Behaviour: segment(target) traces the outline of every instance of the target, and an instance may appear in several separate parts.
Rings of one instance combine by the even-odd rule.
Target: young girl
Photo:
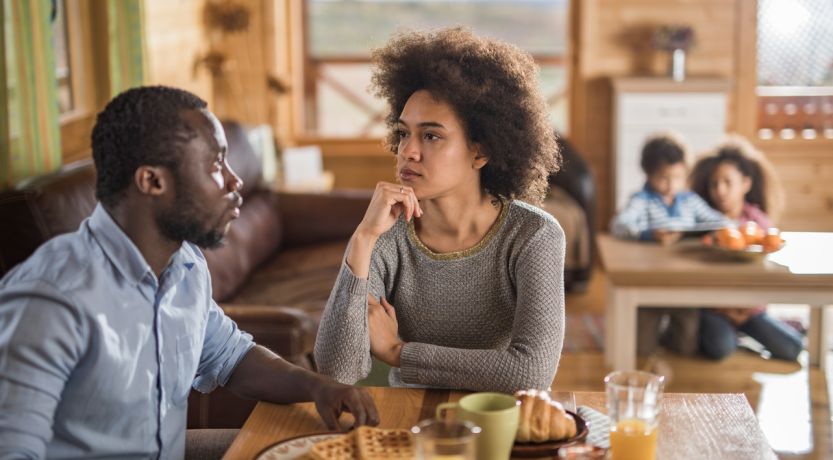
[[[781,204],[781,192],[770,165],[764,156],[743,138],[735,137],[718,147],[715,154],[699,159],[691,175],[692,189],[706,200],[709,205],[723,213],[739,225],[752,221],[764,229],[772,226],[769,215],[777,215]],[[736,331],[741,331],[756,340],[768,350],[773,358],[794,361],[802,350],[802,338],[794,329],[769,316],[763,306],[751,308],[702,309],[699,332],[699,344],[701,352],[711,359],[722,359],[735,351],[737,347]]]
[[[327,304],[316,340],[315,359],[319,371],[342,382],[354,382],[368,375],[372,356],[392,367],[388,380],[392,386],[413,385],[511,393],[526,388],[547,389],[551,385],[559,360],[564,334],[563,268],[566,238],[554,217],[520,200],[541,201],[548,187],[547,178],[557,168],[559,153],[544,101],[538,89],[536,66],[530,56],[512,45],[472,35],[467,29],[453,28],[431,33],[410,32],[396,36],[384,48],[375,51],[374,88],[389,104],[387,144],[397,160],[398,183],[379,182],[364,218],[351,238],[339,276]]]

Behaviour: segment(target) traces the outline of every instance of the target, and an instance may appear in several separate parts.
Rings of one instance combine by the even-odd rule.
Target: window
[[[107,32],[106,13],[92,0],[53,0],[52,31],[53,48],[57,83],[57,103],[59,107],[62,157],[65,163],[89,157],[89,138],[97,110],[106,100],[106,85],[100,84],[105,81],[101,76],[102,70],[106,65],[106,61],[101,57],[106,55],[106,36]]]
[[[777,137],[784,139],[802,138],[811,139],[822,137],[833,140],[833,3],[828,0],[758,0],[758,90],[758,136],[765,139]]]
[[[66,5],[64,1],[53,1],[52,20],[52,36],[57,84],[57,91],[59,111],[62,115],[73,110],[75,106],[73,97],[72,78],[72,70],[70,54],[69,38],[67,32],[67,16]]]
[[[548,101],[554,126],[565,132],[567,128],[567,71],[566,67],[568,10],[568,0],[448,0],[426,1],[384,0],[306,0],[304,4],[304,27],[303,92],[301,118],[305,133],[315,137],[350,138],[380,137],[384,132],[384,103],[368,93],[371,73],[370,49],[383,45],[394,32],[400,28],[433,29],[461,24],[471,27],[476,33],[505,40],[530,52],[541,67],[540,78],[543,92]]]

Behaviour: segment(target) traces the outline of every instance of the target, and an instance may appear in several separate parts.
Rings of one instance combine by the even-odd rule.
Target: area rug
[[[571,314],[567,313],[566,318],[566,330],[563,348],[563,352],[602,352],[604,348],[604,335],[605,327],[604,314],[586,313],[579,313]],[[808,307],[791,307],[779,305],[767,308],[769,314],[797,330],[802,335],[806,334],[807,327],[809,320],[809,312]]]

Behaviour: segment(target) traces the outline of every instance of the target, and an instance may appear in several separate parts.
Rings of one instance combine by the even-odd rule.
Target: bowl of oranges
[[[734,259],[752,261],[763,261],[767,255],[781,249],[785,243],[778,228],[765,229],[753,221],[749,221],[738,227],[725,227],[708,234],[702,238],[702,242],[705,247],[713,249],[715,252],[726,255]]]

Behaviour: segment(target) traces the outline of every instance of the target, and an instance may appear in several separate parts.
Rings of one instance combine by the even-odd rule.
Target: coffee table
[[[810,364],[824,368],[830,328],[833,299],[833,233],[801,232],[784,232],[785,247],[759,261],[737,261],[704,246],[697,240],[686,240],[668,247],[654,243],[620,240],[604,233],[596,237],[599,253],[610,286],[606,314],[606,339],[605,352],[606,364],[617,370],[631,370],[636,364],[637,310],[641,307],[684,307],[752,306],[770,303],[808,304],[812,306],[809,336]]]

